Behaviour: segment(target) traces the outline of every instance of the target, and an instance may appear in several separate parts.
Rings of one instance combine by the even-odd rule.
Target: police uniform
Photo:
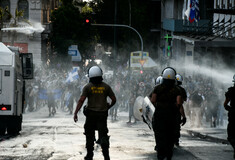
[[[228,140],[234,149],[234,159],[235,157],[235,85],[234,87],[230,87],[226,93],[225,94],[226,99],[229,99],[230,101],[230,109],[228,111],[228,124],[227,128]]]
[[[186,101],[187,99],[187,95],[186,90],[182,87],[178,85],[177,88],[178,86],[181,92],[181,94],[183,101]]]
[[[98,84],[88,83],[83,89],[83,91],[81,96],[84,96],[88,98],[88,102],[85,110],[84,113],[86,115],[86,119],[84,127],[85,131],[86,141],[86,146],[87,150],[93,152],[94,146],[95,129],[99,131],[98,132],[101,148],[102,147],[103,154],[108,154],[103,152],[108,152],[109,144],[108,130],[107,123],[108,112],[109,106],[107,102],[107,97],[110,97],[115,96],[114,93],[109,85],[103,82],[102,82]]]
[[[153,121],[152,123],[155,136],[156,144],[157,144],[156,149],[158,153],[158,158],[163,160],[165,156],[166,157],[170,159],[172,157],[175,137],[175,132],[177,124],[177,112],[179,109],[176,105],[176,98],[181,95],[181,93],[178,87],[174,85],[168,86],[167,84],[163,83],[154,88],[153,94],[155,93],[157,96],[156,104],[154,104],[155,106],[155,111],[153,117]]]
[[[175,136],[176,136],[175,139],[175,144],[178,145],[179,145],[180,132],[181,128],[181,116],[182,116],[180,112],[180,108],[177,112],[177,122]],[[184,100],[182,101],[186,101],[187,99],[187,94],[184,88],[179,85],[177,86],[180,91],[182,99]]]

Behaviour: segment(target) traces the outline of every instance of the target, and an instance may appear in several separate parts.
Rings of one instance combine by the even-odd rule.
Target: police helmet
[[[163,79],[175,80],[176,73],[175,69],[171,67],[169,67],[165,68],[162,72],[162,75]]]
[[[102,69],[100,67],[96,66],[91,66],[93,67],[89,68],[88,73],[88,77],[91,78],[98,77],[102,77],[103,73]]]
[[[177,73],[176,78],[177,81],[182,83],[183,82],[183,78],[179,73],[178,75]]]
[[[155,80],[155,85],[158,85],[162,83],[163,82],[163,78],[164,77],[160,76]]]

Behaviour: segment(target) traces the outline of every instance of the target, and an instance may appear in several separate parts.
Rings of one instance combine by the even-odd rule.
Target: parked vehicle
[[[22,121],[22,116],[25,98],[24,94],[25,88],[25,79],[33,79],[33,72],[32,53],[22,53],[12,52],[7,46],[0,42],[0,135],[11,134],[17,134],[21,131]]]

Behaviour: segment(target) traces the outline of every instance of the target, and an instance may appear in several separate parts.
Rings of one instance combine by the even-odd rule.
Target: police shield
[[[143,121],[142,114],[143,116],[143,106],[142,106],[144,99],[142,96],[138,96],[135,101],[133,109],[133,113],[135,118],[140,121]]]
[[[155,109],[149,98],[146,96],[144,99],[142,106],[143,108],[143,114],[142,116],[143,120],[149,127],[151,130],[152,124],[152,120],[153,114]]]
[[[147,96],[145,98],[140,96],[138,97],[137,97],[135,102],[134,104],[134,108],[133,110],[135,118],[146,123],[151,130],[152,127],[152,120],[153,114],[155,109],[153,105]]]

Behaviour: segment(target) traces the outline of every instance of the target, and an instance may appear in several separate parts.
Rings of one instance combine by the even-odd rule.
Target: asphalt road
[[[0,160],[82,160],[86,154],[85,143],[85,139],[83,126],[84,122],[84,117],[82,113],[79,113],[78,118],[78,122],[74,124],[72,116],[62,111],[58,110],[54,117],[48,117],[48,111],[46,107],[36,112],[25,113],[23,119],[23,127],[20,135],[11,138],[7,137],[3,138],[0,142]],[[152,130],[149,130],[148,126],[142,122],[138,122],[135,124],[127,124],[126,121],[128,120],[127,113],[121,112],[118,117],[118,121],[112,122],[109,117],[108,123],[110,139],[110,156],[112,160],[157,160],[157,155],[153,148],[155,144]],[[209,140],[191,136],[183,129],[180,143],[180,147],[174,147],[174,153],[173,160],[232,160],[233,152],[230,145],[216,142]],[[96,145],[94,153],[94,160],[102,160],[103,158],[100,146]]]

